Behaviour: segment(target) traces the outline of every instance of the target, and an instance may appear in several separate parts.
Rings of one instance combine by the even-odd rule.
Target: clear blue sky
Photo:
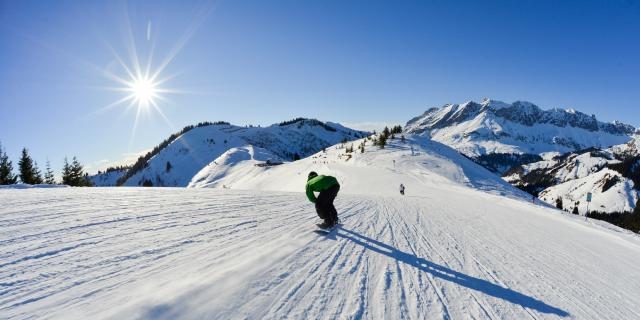
[[[489,97],[506,101],[529,100],[544,108],[572,107],[607,121],[618,119],[640,127],[640,2],[630,1],[252,1],[238,0],[218,2],[160,1],[0,1],[0,141],[16,164],[21,147],[26,146],[42,168],[47,157],[58,172],[64,156],[77,155],[83,163],[93,168],[119,160],[128,154],[152,147],[183,126],[206,120],[265,125],[300,116],[347,123],[402,123],[430,107]],[[167,101],[158,101],[171,126],[155,112],[143,112],[135,136],[131,139],[136,108],[125,111],[124,104],[99,113],[100,109],[123,97],[123,93],[103,89],[119,85],[99,71],[103,69],[126,78],[109,46],[129,63],[130,30],[143,63],[155,42],[152,70],[180,43],[184,44],[162,74],[174,76],[162,87],[183,90],[190,94],[166,94]]]

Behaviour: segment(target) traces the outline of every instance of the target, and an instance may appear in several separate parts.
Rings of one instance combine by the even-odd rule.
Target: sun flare
[[[152,80],[147,77],[140,77],[133,80],[130,85],[129,90],[133,94],[134,98],[140,106],[148,106],[152,103],[154,103],[153,99],[157,96],[157,86]]]
[[[125,112],[132,110],[135,116],[129,143],[130,147],[133,143],[140,118],[146,115],[158,115],[171,129],[175,128],[170,120],[165,114],[161,105],[166,105],[171,102],[168,96],[178,94],[189,94],[191,92],[168,87],[170,81],[179,73],[167,74],[169,65],[179,53],[209,14],[215,6],[207,5],[200,9],[195,17],[184,33],[162,59],[155,59],[156,38],[152,32],[150,19],[147,24],[146,36],[143,41],[148,49],[139,51],[134,31],[125,7],[125,48],[126,55],[121,56],[114,47],[105,42],[106,48],[112,53],[113,61],[108,64],[109,69],[88,64],[106,78],[115,83],[101,88],[125,94],[118,99],[92,113],[96,114],[117,107],[124,107]],[[116,69],[111,66],[113,62],[121,68]]]

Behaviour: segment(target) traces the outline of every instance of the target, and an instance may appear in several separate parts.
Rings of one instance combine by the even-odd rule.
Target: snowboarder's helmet
[[[319,175],[315,172],[313,171],[309,173],[308,176],[308,180],[314,179],[313,178],[318,176]]]

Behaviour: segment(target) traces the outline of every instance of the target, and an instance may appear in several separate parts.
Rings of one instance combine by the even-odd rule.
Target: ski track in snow
[[[559,214],[552,210],[484,193],[434,189],[430,196],[371,196],[340,194],[336,202],[343,225],[328,235],[314,234],[315,212],[302,193],[241,191],[202,189],[71,188],[44,190],[0,190],[0,318],[49,318],[226,319],[235,318],[266,319],[295,318],[384,319],[535,319],[558,318],[600,319],[638,319],[637,301],[640,296],[640,242]]]

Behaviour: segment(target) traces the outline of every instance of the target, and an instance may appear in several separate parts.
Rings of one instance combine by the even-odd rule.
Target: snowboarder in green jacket
[[[306,185],[306,194],[310,202],[315,203],[316,211],[319,217],[325,221],[323,223],[318,225],[320,228],[325,229],[334,227],[338,221],[337,211],[333,204],[333,202],[339,192],[340,186],[336,178],[331,176],[319,175],[313,171],[309,173]],[[315,196],[314,192],[319,192],[318,198]]]

